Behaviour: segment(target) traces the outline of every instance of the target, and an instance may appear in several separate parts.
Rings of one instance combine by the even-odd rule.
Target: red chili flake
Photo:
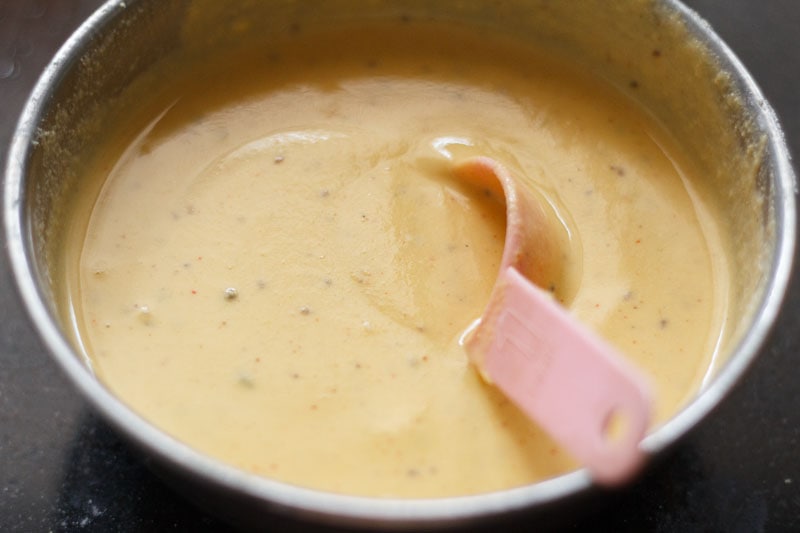
[[[197,294],[197,291],[194,289],[192,289],[191,292],[193,295]]]
[[[635,244],[639,244],[641,243],[641,239],[637,239],[635,242],[637,243]]]

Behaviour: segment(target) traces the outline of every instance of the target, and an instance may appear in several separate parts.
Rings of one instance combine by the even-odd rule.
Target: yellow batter
[[[493,157],[546,197],[569,235],[569,280],[554,291],[576,316],[604,335],[653,379],[659,422],[671,416],[700,385],[721,334],[729,280],[712,210],[693,189],[691,169],[665,133],[633,103],[604,85],[520,45],[449,29],[405,22],[377,29],[293,35],[256,54],[201,69],[157,94],[149,125],[122,146],[109,141],[92,179],[105,182],[98,198],[76,204],[75,214],[93,208],[86,232],[78,231],[66,246],[81,253],[67,273],[78,336],[100,379],[144,417],[195,448],[249,471],[304,486],[345,493],[376,496],[432,497],[468,494],[517,486],[566,472],[576,465],[471,368],[457,338],[483,310],[497,272],[505,233],[502,208],[451,178],[452,163],[475,154]]]

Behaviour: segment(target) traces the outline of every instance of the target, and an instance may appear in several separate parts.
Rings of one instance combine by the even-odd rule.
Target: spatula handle
[[[530,282],[512,266],[501,271],[499,287],[503,287],[503,304],[494,317],[492,340],[483,363],[483,370],[498,387],[562,446],[588,468],[597,482],[608,485],[624,482],[642,465],[644,454],[639,447],[650,422],[651,400],[647,383],[615,350],[573,317],[548,294]]]

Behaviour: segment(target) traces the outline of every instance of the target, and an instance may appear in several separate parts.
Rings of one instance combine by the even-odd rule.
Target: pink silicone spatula
[[[505,197],[507,226],[500,272],[483,315],[477,325],[466,337],[464,344],[471,361],[487,381],[498,387],[527,415],[587,468],[596,482],[607,485],[622,483],[630,478],[642,464],[645,457],[639,446],[650,422],[651,397],[646,380],[620,354],[576,319],[540,286],[547,286],[557,262],[552,260],[558,252],[548,217],[538,199],[517,184],[505,167],[487,157],[475,157],[458,163],[454,170],[457,178]]]

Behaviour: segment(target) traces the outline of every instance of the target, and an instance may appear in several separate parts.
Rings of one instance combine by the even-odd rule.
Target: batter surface
[[[99,378],[143,416],[193,447],[246,470],[299,485],[351,494],[404,497],[454,496],[517,486],[570,471],[576,464],[497,392],[480,380],[457,340],[482,311],[497,273],[504,239],[504,208],[452,179],[452,163],[475,154],[493,157],[546,198],[566,236],[564,282],[551,290],[574,314],[608,339],[649,375],[655,388],[658,422],[670,417],[700,386],[721,336],[729,281],[711,207],[695,192],[691,168],[665,133],[629,100],[603,84],[523,46],[447,28],[405,22],[381,28],[289,36],[257,54],[203,67],[154,96],[149,124],[135,135],[108,141],[91,178],[102,185],[99,196],[76,203],[75,217],[92,210],[85,232],[76,230],[66,248],[77,257],[66,273],[77,334]]]

